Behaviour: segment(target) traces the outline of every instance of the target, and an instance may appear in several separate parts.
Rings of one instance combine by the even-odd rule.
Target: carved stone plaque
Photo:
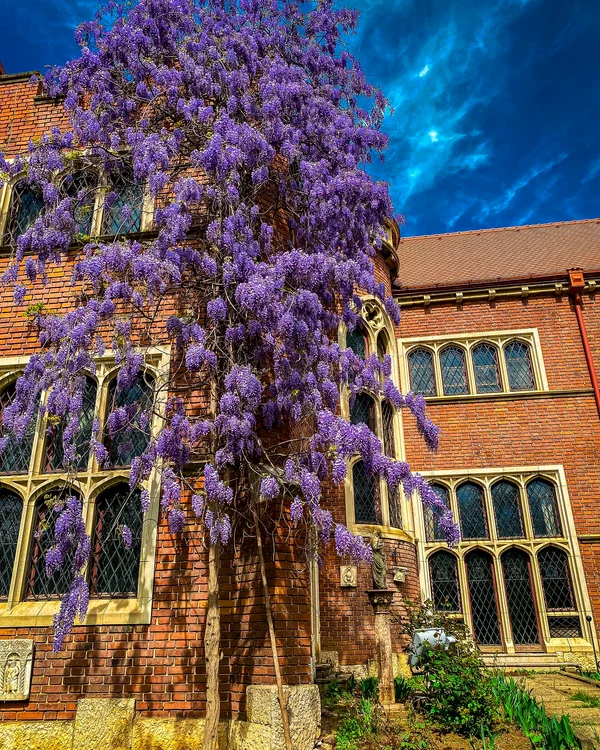
[[[17,639],[19,640],[0,640],[0,701],[20,701],[25,700],[29,697],[32,669],[34,640]]]
[[[357,567],[349,565],[341,565],[340,568],[340,586],[347,588],[357,588]]]
[[[405,583],[407,579],[408,570],[405,568],[397,567],[393,567],[393,579],[395,583]]]

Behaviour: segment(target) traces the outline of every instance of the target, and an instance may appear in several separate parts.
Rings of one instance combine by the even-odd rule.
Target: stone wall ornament
[[[341,565],[340,568],[340,586],[346,588],[357,588],[357,566],[347,565]]]
[[[17,701],[23,701],[29,697],[32,669],[34,641],[23,639],[13,640],[0,640],[0,702]]]
[[[372,301],[368,301],[363,304],[362,314],[365,321],[372,329],[376,331],[383,327],[384,323],[382,312],[380,306],[376,303]]]

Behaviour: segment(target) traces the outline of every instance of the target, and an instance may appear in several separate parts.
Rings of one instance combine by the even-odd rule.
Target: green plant
[[[581,674],[586,677],[593,680],[598,681],[600,682],[600,672],[591,672],[583,671]]]
[[[582,690],[581,690],[574,693],[570,696],[570,700],[577,701],[584,703],[586,707],[592,708],[596,708],[600,707],[600,699]]]
[[[394,680],[394,696],[396,702],[403,702],[408,698],[412,691],[412,687],[411,682],[402,676],[397,676]]]
[[[358,683],[354,675],[352,673],[346,682],[346,692],[352,695],[355,691],[358,685]]]
[[[376,699],[378,691],[378,679],[375,677],[368,677],[360,681],[360,685],[362,697],[367,700]]]
[[[326,705],[333,705],[339,701],[340,695],[340,685],[338,679],[333,679],[324,686],[323,693],[323,698]]]
[[[339,750],[353,750],[357,747],[358,741],[364,734],[363,728],[358,718],[352,717],[347,717],[341,724],[336,734],[336,748]]]

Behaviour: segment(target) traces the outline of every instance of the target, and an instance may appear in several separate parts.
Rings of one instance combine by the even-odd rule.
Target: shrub
[[[333,705],[339,701],[340,695],[340,685],[338,679],[333,679],[324,686],[323,693],[323,697],[325,705]]]
[[[353,750],[357,745],[359,740],[364,734],[363,728],[358,718],[350,717],[343,720],[336,734],[336,747],[339,750]]]
[[[368,677],[360,681],[361,692],[363,699],[369,700],[376,699],[378,692],[378,679],[375,677]]]
[[[404,702],[413,691],[414,687],[410,680],[408,680],[402,676],[397,676],[394,680],[394,696],[396,702]]]

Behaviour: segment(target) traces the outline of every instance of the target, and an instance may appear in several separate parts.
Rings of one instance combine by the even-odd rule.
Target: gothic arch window
[[[96,381],[90,377],[86,377],[83,395],[83,402],[82,409],[79,415],[79,425],[74,442],[77,458],[74,464],[78,470],[86,469],[88,462],[91,436],[95,414],[97,387]],[[50,471],[59,470],[65,468],[63,437],[65,426],[65,420],[51,430],[47,440],[46,449],[46,469]],[[68,424],[68,415],[66,421]]]
[[[410,378],[410,386],[413,391],[424,396],[436,396],[437,392],[435,375],[433,358],[433,354],[431,350],[424,348],[418,348],[411,351],[408,356],[408,362]]]
[[[547,611],[567,611],[576,609],[567,554],[562,550],[553,546],[542,549],[538,554],[538,559],[543,586]]]
[[[88,236],[92,233],[93,223],[98,184],[98,176],[96,172],[90,169],[81,169],[64,177],[62,182],[61,191],[63,196],[71,199],[71,215],[75,224],[75,233]]]
[[[4,410],[13,403],[16,391],[16,380],[3,389],[0,395],[0,427],[2,436],[8,438],[8,443],[0,455],[0,473],[24,473],[28,471],[30,462],[35,433],[37,417],[37,407],[34,411],[24,436],[20,439],[13,433],[2,428]],[[36,399],[37,404],[39,401],[39,394]]]
[[[501,644],[500,630],[496,589],[492,557],[485,551],[477,549],[469,553],[465,559],[475,640],[481,645],[489,646]]]
[[[106,235],[127,234],[141,231],[143,207],[143,187],[135,181],[131,167],[126,167],[112,178],[109,187],[103,210],[101,234]]]
[[[346,335],[346,347],[350,349],[359,357],[365,358],[367,353],[367,346],[365,337],[358,324],[352,331],[348,331]]]
[[[475,385],[477,393],[494,393],[502,390],[497,348],[491,344],[484,342],[474,347],[471,352],[475,381]]]
[[[537,537],[558,537],[562,534],[560,519],[557,504],[556,493],[554,484],[542,478],[535,478],[527,484],[527,492],[534,534]]]
[[[511,538],[522,538],[524,535],[524,531],[521,508],[520,493],[518,486],[511,482],[505,480],[501,480],[493,485],[491,490],[496,526],[497,536],[502,539]]]
[[[461,347],[450,345],[441,350],[439,357],[441,370],[444,395],[460,395],[469,393],[469,388],[465,355],[465,351]]]
[[[536,385],[533,368],[530,348],[528,344],[518,340],[514,340],[504,345],[504,353],[508,377],[509,385],[511,391],[522,391],[535,390]]]
[[[429,568],[433,599],[436,611],[453,612],[461,612],[460,590],[458,580],[457,560],[450,552],[440,551],[431,555],[429,559]]]
[[[372,397],[365,392],[361,392],[356,396],[351,409],[350,420],[352,424],[356,425],[361,423],[365,424],[373,431],[375,431],[375,403]]]
[[[424,508],[425,516],[425,528],[427,541],[445,541],[445,535],[438,526],[438,516],[431,507]],[[431,487],[435,492],[443,501],[446,507],[450,507],[449,491],[447,487],[438,483],[431,483]]]
[[[12,243],[29,228],[42,213],[44,206],[43,198],[40,192],[26,182],[24,178],[13,184],[3,243],[8,244]]]
[[[473,482],[463,482],[456,490],[460,517],[461,533],[463,539],[485,539],[489,538],[489,534],[483,489],[480,485]]]
[[[22,498],[4,487],[0,487],[0,601],[8,598],[12,576],[23,508]]]
[[[532,582],[531,563],[529,555],[521,549],[511,548],[502,554],[501,559],[513,639],[515,646],[539,645],[540,637],[534,601]]]
[[[153,400],[153,378],[147,373],[139,373],[132,385],[126,389],[119,388],[115,377],[110,381],[108,392],[109,415],[117,409],[125,409],[127,417],[126,424],[111,436],[107,432],[106,443],[109,454],[110,463],[114,466],[124,466],[129,465],[134,457],[141,455],[147,446],[150,438],[151,409]]]
[[[356,523],[371,524],[381,524],[381,517],[378,486],[376,480],[372,475],[368,474],[362,461],[358,461],[353,465],[352,472],[354,499],[354,514]]]
[[[139,491],[131,491],[128,484],[122,483],[111,487],[100,495],[96,502],[96,513],[92,546],[91,579],[91,596],[132,597],[137,596],[143,517]],[[124,542],[124,526],[131,532],[131,544]]]
[[[388,337],[385,331],[381,330],[377,337],[377,355],[380,360],[383,360],[386,355],[389,354],[389,346]]]
[[[386,400],[382,400],[381,405],[383,441],[384,452],[391,457],[395,457],[396,454],[394,432],[394,410],[390,403]]]

